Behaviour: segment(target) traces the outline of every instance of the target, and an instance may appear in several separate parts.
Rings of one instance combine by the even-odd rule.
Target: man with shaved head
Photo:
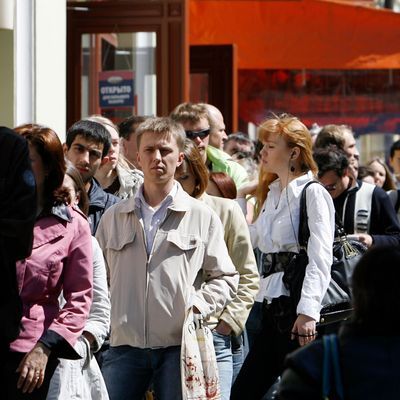
[[[206,109],[209,117],[210,124],[210,128],[209,145],[210,145],[223,151],[224,144],[228,137],[225,131],[225,125],[223,116],[219,109],[211,104],[201,103]]]

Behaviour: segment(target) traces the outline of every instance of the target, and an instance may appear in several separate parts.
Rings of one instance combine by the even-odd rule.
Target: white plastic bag
[[[82,335],[78,340],[74,347],[77,352],[83,357],[79,360],[59,359],[59,363],[51,379],[49,389],[46,400],[109,400],[106,386],[102,374],[95,358],[90,351],[90,346],[87,340]]]
[[[191,308],[187,313],[183,328],[182,336],[181,359],[182,394],[183,400],[216,400],[221,399],[218,370],[213,341],[213,336],[211,330],[205,325],[201,314],[195,314]]]

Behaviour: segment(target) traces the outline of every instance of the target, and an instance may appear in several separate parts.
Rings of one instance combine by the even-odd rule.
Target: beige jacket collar
[[[190,203],[193,199],[184,191],[179,182],[175,181],[178,186],[177,192],[173,199],[172,203],[167,208],[177,212],[187,212],[190,208]],[[136,195],[122,202],[121,203],[119,212],[124,213],[128,213],[135,212],[138,208],[135,201]],[[142,189],[142,183],[140,190]]]

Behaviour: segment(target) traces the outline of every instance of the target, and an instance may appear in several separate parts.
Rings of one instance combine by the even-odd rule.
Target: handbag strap
[[[312,184],[316,183],[321,184],[317,181],[313,180],[307,183],[303,189],[301,194],[300,203],[300,214],[299,225],[298,240],[300,248],[306,249],[309,237],[310,237],[310,232],[308,224],[308,217],[306,201],[306,188]],[[335,237],[340,237],[347,236],[342,222],[339,216],[335,210]]]
[[[344,400],[344,393],[342,381],[341,376],[341,372],[339,360],[339,340],[336,334],[332,334],[323,336],[323,347],[324,351],[323,356],[323,382],[322,386],[323,394],[323,399],[328,400],[332,392],[332,380],[334,385],[334,392],[338,400]]]
[[[314,180],[310,180],[304,187],[301,194],[300,201],[300,212],[299,223],[298,240],[300,248],[306,250],[309,237],[310,237],[310,232],[308,224],[308,218],[306,200],[306,190],[310,185],[315,183],[319,185],[319,182]]]

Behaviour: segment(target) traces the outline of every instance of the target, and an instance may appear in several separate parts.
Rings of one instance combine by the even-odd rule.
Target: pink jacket
[[[30,351],[39,339],[58,350],[66,349],[69,354],[69,345],[73,346],[83,330],[89,313],[92,297],[92,277],[93,271],[91,235],[89,225],[85,217],[77,210],[65,206],[53,207],[53,214],[38,219],[35,224],[33,250],[31,256],[17,264],[17,278],[19,291],[23,305],[23,314],[20,333],[18,337],[10,346],[10,350],[24,353]],[[58,300],[61,290],[66,301],[64,307],[60,310]],[[66,358],[76,358],[67,355]]]

